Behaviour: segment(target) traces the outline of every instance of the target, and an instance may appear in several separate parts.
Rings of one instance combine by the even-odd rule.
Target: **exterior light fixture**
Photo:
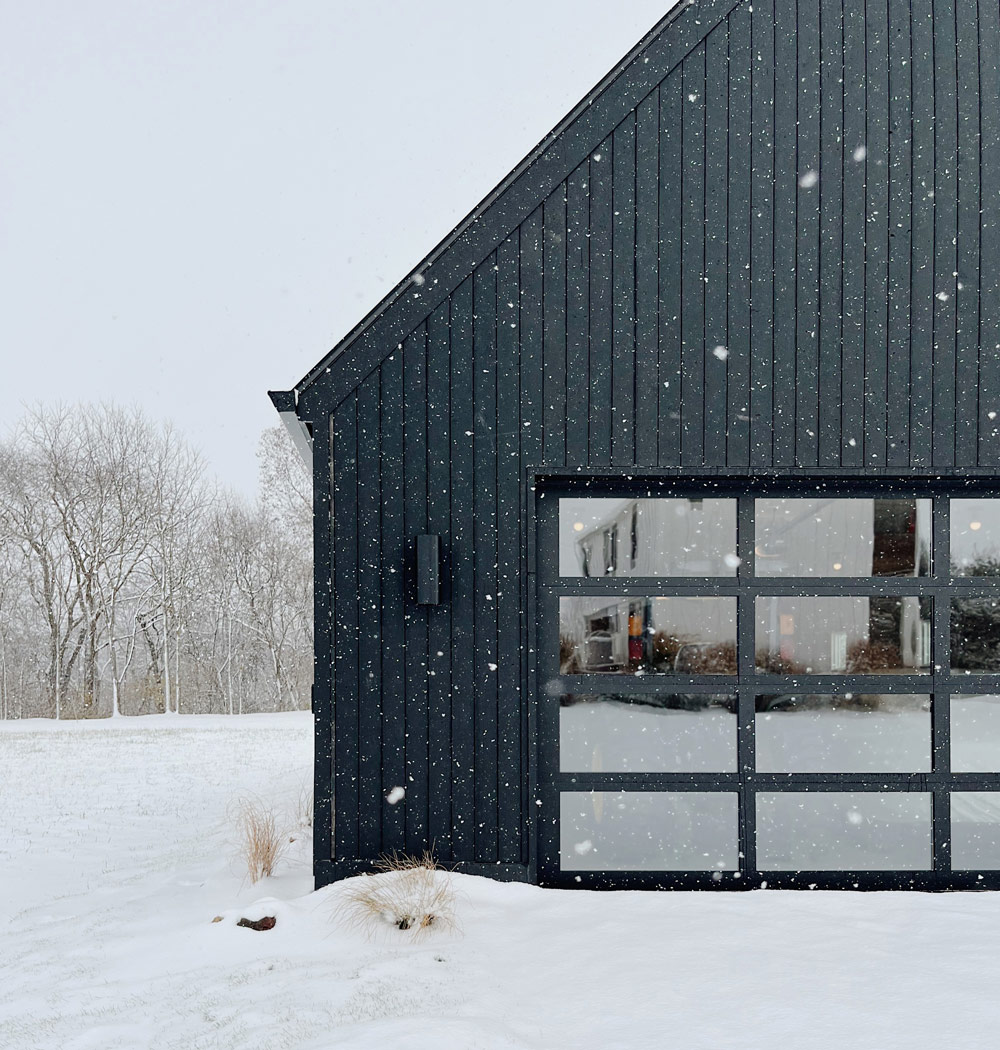
[[[970,522],[970,530],[976,531],[980,530],[982,526],[982,523],[978,521]]]
[[[576,522],[573,526],[574,531],[578,532],[583,531],[585,525],[581,522]]]

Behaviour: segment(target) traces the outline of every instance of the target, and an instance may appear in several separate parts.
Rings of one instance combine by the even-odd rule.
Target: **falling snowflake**
[[[395,805],[403,799],[405,795],[405,789],[401,786],[395,786],[387,793],[386,798],[387,803],[391,805]]]
[[[819,178],[819,174],[817,171],[810,169],[803,174],[799,180],[799,185],[804,188],[811,188],[817,185]]]
[[[574,844],[574,850],[577,854],[582,856],[588,853],[593,849],[593,843],[590,839]]]
[[[865,145],[860,145],[855,148],[852,154],[852,159],[856,162],[862,162],[867,157],[867,151]]]
[[[936,298],[941,301],[944,302],[948,301],[950,297],[948,293],[942,291],[937,293],[936,294]]]
[[[720,360],[726,360],[728,356],[728,350],[724,345],[719,345],[714,348],[712,352],[715,357]]]
[[[741,560],[735,553],[727,553],[724,557],[723,561],[727,568],[734,569],[738,567],[741,561]]]

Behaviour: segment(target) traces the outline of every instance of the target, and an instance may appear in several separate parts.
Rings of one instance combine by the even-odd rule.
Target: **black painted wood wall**
[[[320,662],[332,661],[332,707],[336,730],[336,856],[347,860],[431,846],[445,860],[524,865],[529,856],[528,709],[533,700],[527,662],[526,472],[531,468],[683,468],[689,471],[961,472],[1000,466],[1000,24],[994,0],[756,0],[737,4],[514,228],[500,231],[493,250],[353,390],[316,388],[312,404],[332,410],[328,435],[317,425],[318,478],[333,490],[329,586],[333,619],[318,628]],[[445,552],[443,603],[435,608],[415,605],[414,537],[439,532]],[[394,806],[384,796],[397,785],[407,792]]]

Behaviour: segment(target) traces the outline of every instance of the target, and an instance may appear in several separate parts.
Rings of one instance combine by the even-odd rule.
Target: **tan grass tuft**
[[[288,838],[283,829],[278,826],[273,810],[258,799],[243,798],[235,801],[233,817],[239,837],[240,856],[245,863],[250,881],[254,883],[265,877],[271,876],[287,845]]]
[[[419,857],[394,852],[381,857],[377,863],[378,873],[357,878],[346,888],[337,911],[349,923],[373,935],[384,929],[393,928],[417,936],[441,929],[454,929],[456,925],[456,896],[449,872],[440,868],[430,852],[426,851]]]

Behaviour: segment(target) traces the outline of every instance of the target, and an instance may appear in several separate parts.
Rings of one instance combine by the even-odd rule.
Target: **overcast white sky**
[[[276,420],[265,390],[290,387],[474,206],[671,6],[670,0],[521,0],[423,0],[419,3],[331,0],[0,0],[0,427],[19,417],[23,403],[108,399],[141,405],[154,417],[169,417],[201,448],[220,478],[249,492],[254,488],[256,436]]]

